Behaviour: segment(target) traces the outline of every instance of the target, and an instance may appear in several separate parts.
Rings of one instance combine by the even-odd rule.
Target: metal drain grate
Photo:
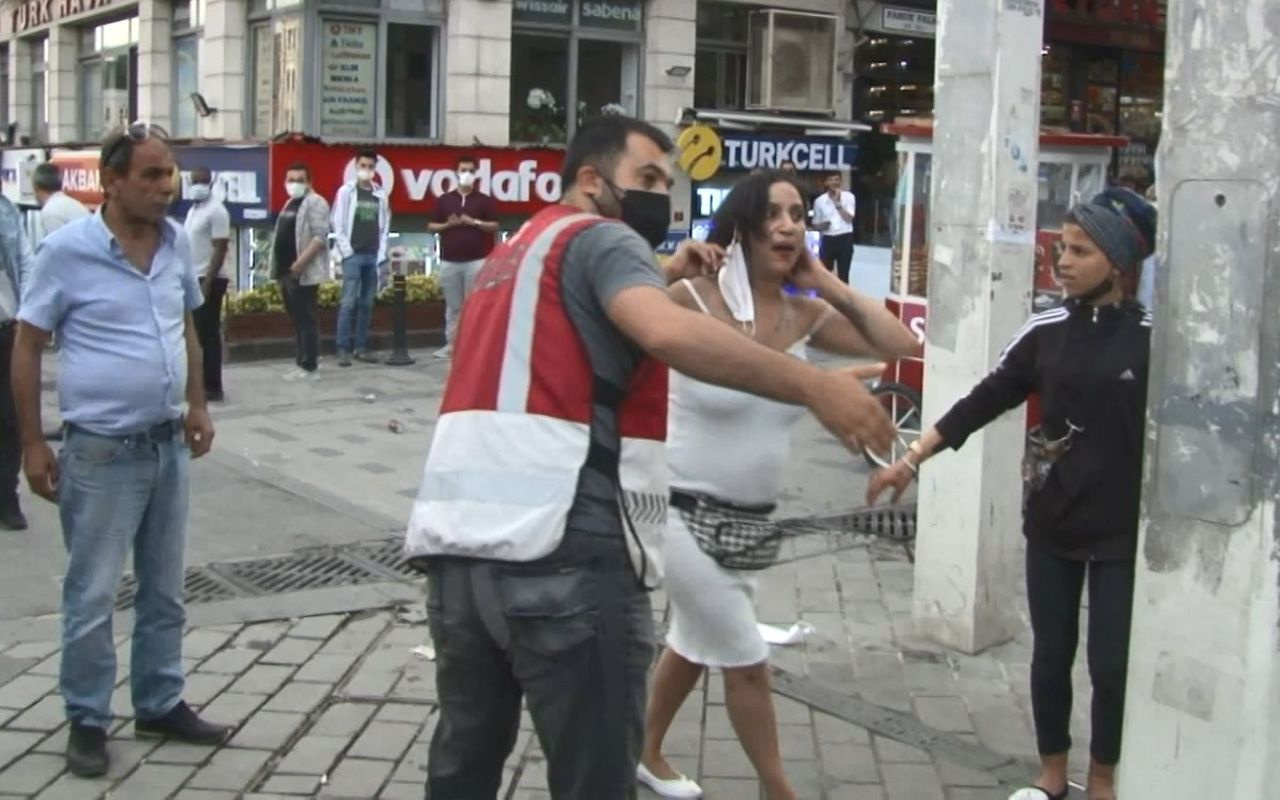
[[[211,568],[237,583],[245,585],[260,594],[276,594],[295,591],[353,585],[382,581],[387,578],[330,550],[322,552],[303,553],[273,558],[216,564]]]
[[[787,531],[797,535],[817,532],[870,534],[897,541],[908,541],[914,539],[916,531],[916,509],[914,505],[899,505],[868,509],[863,509],[844,514],[825,517],[799,518],[784,520],[780,523]]]
[[[387,571],[396,577],[413,579],[420,578],[421,574],[406,563],[403,556],[404,543],[401,537],[359,544],[351,547],[344,552],[348,557],[371,563]]]
[[[236,590],[219,580],[203,567],[187,569],[184,579],[184,602],[188,604],[210,602],[232,599],[239,594]],[[137,582],[135,577],[132,573],[124,575],[116,596],[115,609],[122,610],[133,608],[136,599]]]

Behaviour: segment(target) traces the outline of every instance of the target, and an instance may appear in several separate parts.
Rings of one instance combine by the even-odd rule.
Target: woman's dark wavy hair
[[[786,173],[771,170],[750,175],[738,182],[725,198],[713,216],[707,241],[727,248],[732,243],[736,231],[744,242],[753,234],[763,234],[768,218],[770,188],[776,183],[788,183],[796,189],[807,212],[808,208],[808,193],[799,183]]]

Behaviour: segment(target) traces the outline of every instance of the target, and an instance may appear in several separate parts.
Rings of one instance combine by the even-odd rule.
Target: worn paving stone
[[[335,654],[361,656],[369,652],[370,646],[381,634],[388,624],[388,619],[378,616],[372,616],[361,619],[355,619],[351,621],[326,642],[320,650],[321,654],[331,655]]]
[[[209,763],[192,777],[188,785],[194,788],[215,789],[242,792],[250,787],[258,774],[272,756],[271,750],[253,750],[230,748],[223,748],[214,754]]]
[[[242,674],[228,687],[228,691],[238,693],[272,695],[279,691],[286,683],[294,671],[293,666],[265,664],[260,660]]]
[[[230,648],[219,651],[201,663],[196,672],[223,673],[237,675],[246,671],[256,662],[261,655],[261,651],[244,648]]]
[[[883,736],[873,736],[876,753],[880,762],[887,763],[929,764],[933,761],[928,754],[922,750],[901,743]]]
[[[276,774],[267,779],[261,788],[265,793],[275,793],[281,795],[303,795],[311,797],[315,795],[320,786],[320,774],[311,775],[284,775]]]
[[[861,744],[870,745],[871,741],[870,735],[865,729],[841,719],[822,713],[814,713],[814,720],[815,733],[820,742]]]
[[[196,745],[173,741],[165,741],[147,757],[149,763],[163,763],[201,765],[211,758],[215,751],[208,746]]]
[[[36,641],[20,643],[4,651],[4,655],[10,658],[22,660],[29,659],[44,659],[60,651],[60,643],[56,641]]]
[[[266,695],[233,693],[223,692],[202,710],[202,715],[208,718],[212,722],[234,726],[238,726],[246,720],[268,699]]]
[[[330,736],[339,736],[354,737],[366,724],[377,708],[371,704],[342,702],[335,704],[326,709],[311,728],[309,733]]]
[[[45,732],[50,732],[56,729],[66,721],[65,705],[60,695],[46,695],[35,704],[5,724],[5,728],[12,730],[27,730]]]
[[[329,684],[335,684],[347,674],[355,664],[359,657],[355,654],[327,654],[322,652],[315,655],[299,668],[298,672],[294,676],[294,681],[315,682]]]
[[[63,757],[50,754],[29,753],[15,761],[0,774],[0,792],[25,795],[35,795],[63,772],[65,765]]]
[[[328,684],[308,683],[291,683],[285,686],[270,699],[264,707],[265,710],[309,714],[321,705],[330,696],[331,688]]]
[[[1008,791],[1004,789],[980,788],[953,788],[948,791],[948,800],[1007,800],[1008,796]]]
[[[241,748],[273,750],[284,746],[302,727],[306,720],[304,714],[287,713],[259,710],[235,733],[229,743],[232,747]]]
[[[56,677],[43,675],[21,674],[0,687],[0,708],[25,709],[36,704],[43,697],[55,689],[57,684]]]
[[[316,639],[307,639],[291,637],[284,637],[274,647],[261,658],[261,663],[268,664],[300,665],[304,663],[322,646],[323,642]]]
[[[738,741],[716,740],[708,740],[704,743],[703,754],[703,774],[710,777],[741,778],[755,778],[756,772]]]
[[[422,783],[398,783],[394,782],[386,785],[378,796],[379,800],[422,800],[424,792]]]
[[[428,718],[428,709],[419,704],[399,703],[390,702],[385,704],[379,708],[375,716],[375,721],[382,722],[406,722],[421,725]]]
[[[336,614],[323,616],[307,617],[300,620],[289,630],[288,636],[305,639],[317,639],[324,640],[329,638],[342,624],[346,619],[345,615]]]
[[[955,764],[948,761],[938,760],[936,765],[939,776],[946,787],[998,787],[998,781],[988,774],[965,766]]]
[[[288,753],[275,769],[276,774],[286,774],[319,775],[327,773],[339,755],[349,745],[349,738],[342,736],[321,735],[314,733],[309,733],[293,745]]]
[[[918,717],[925,725],[944,732],[961,733],[973,732],[974,728],[964,701],[960,697],[927,696],[916,696],[914,700]]]
[[[192,707],[199,709],[210,702],[230,685],[235,678],[232,674],[196,671],[186,676],[183,697]]]
[[[167,798],[178,790],[191,774],[192,768],[185,765],[153,764],[142,764],[123,782],[114,789],[113,795],[123,798]]]
[[[342,760],[331,774],[327,785],[320,793],[321,798],[371,798],[376,796],[391,773],[394,765],[391,761],[368,760],[348,757]]]
[[[239,800],[243,795],[243,793],[200,789],[182,789],[174,796],[174,800]]]
[[[374,721],[367,726],[348,751],[349,757],[397,761],[404,753],[414,739],[420,726],[408,723],[386,723]]]
[[[828,788],[826,796],[828,800],[885,800],[884,790],[878,783],[870,784],[854,784],[842,783]]]
[[[879,772],[871,746],[866,745],[843,743],[821,742],[819,746],[822,764],[826,775],[843,782],[854,783],[879,783]]]
[[[940,780],[932,765],[924,764],[883,764],[882,774],[888,800],[946,800]]]
[[[184,636],[182,652],[184,658],[204,659],[213,654],[223,647],[233,635],[229,632],[207,628],[199,628],[189,632]]]
[[[2,730],[0,734],[0,768],[8,764],[19,756],[35,747],[42,739],[41,734],[33,732],[25,732]]]
[[[706,797],[739,800],[755,800],[760,797],[760,789],[758,780],[751,778],[725,778],[709,777],[699,781]],[[651,793],[648,797],[654,797]]]

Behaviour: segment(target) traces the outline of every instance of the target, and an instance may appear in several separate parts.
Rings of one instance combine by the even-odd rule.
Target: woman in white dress
[[[796,796],[783,771],[767,669],[768,648],[757,627],[753,603],[755,583],[751,572],[726,569],[702,550],[678,510],[696,499],[722,507],[766,514],[773,509],[790,449],[790,429],[803,410],[737,391],[712,386],[672,372],[668,448],[673,500],[663,550],[666,585],[671,604],[671,623],[665,649],[657,664],[647,717],[645,745],[637,778],[663,798],[701,797],[699,785],[675,771],[662,754],[663,739],[678,710],[707,667],[723,670],[728,714],[769,800],[790,800]],[[805,246],[806,206],[802,189],[787,174],[768,172],[747,177],[734,188],[716,214],[710,241],[727,248],[728,255],[719,275],[674,284],[670,293],[679,303],[715,316],[767,346],[803,358],[808,344],[836,353],[895,359],[915,353],[919,346],[913,335],[879,303],[852,290],[821,265]],[[804,291],[794,296],[783,292],[787,282]],[[862,367],[868,375],[879,369]]]

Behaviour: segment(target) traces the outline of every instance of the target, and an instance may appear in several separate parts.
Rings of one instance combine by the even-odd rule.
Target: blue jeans
[[[355,254],[342,261],[343,282],[336,334],[337,351],[341,353],[366,352],[371,317],[378,281],[378,264],[376,254]],[[354,327],[354,348],[353,343],[353,323]]]
[[[188,510],[188,453],[180,434],[164,442],[152,442],[141,436],[122,438],[99,436],[72,426],[68,429],[60,456],[58,499],[64,542],[70,557],[62,598],[62,652],[60,688],[70,721],[107,728],[112,720],[110,700],[115,685],[116,663],[112,624],[114,605],[126,559],[132,546],[134,574],[137,580],[130,677],[133,705],[138,718],[162,717],[179,702],[185,682],[181,653],[185,616],[183,602],[185,529]]]

